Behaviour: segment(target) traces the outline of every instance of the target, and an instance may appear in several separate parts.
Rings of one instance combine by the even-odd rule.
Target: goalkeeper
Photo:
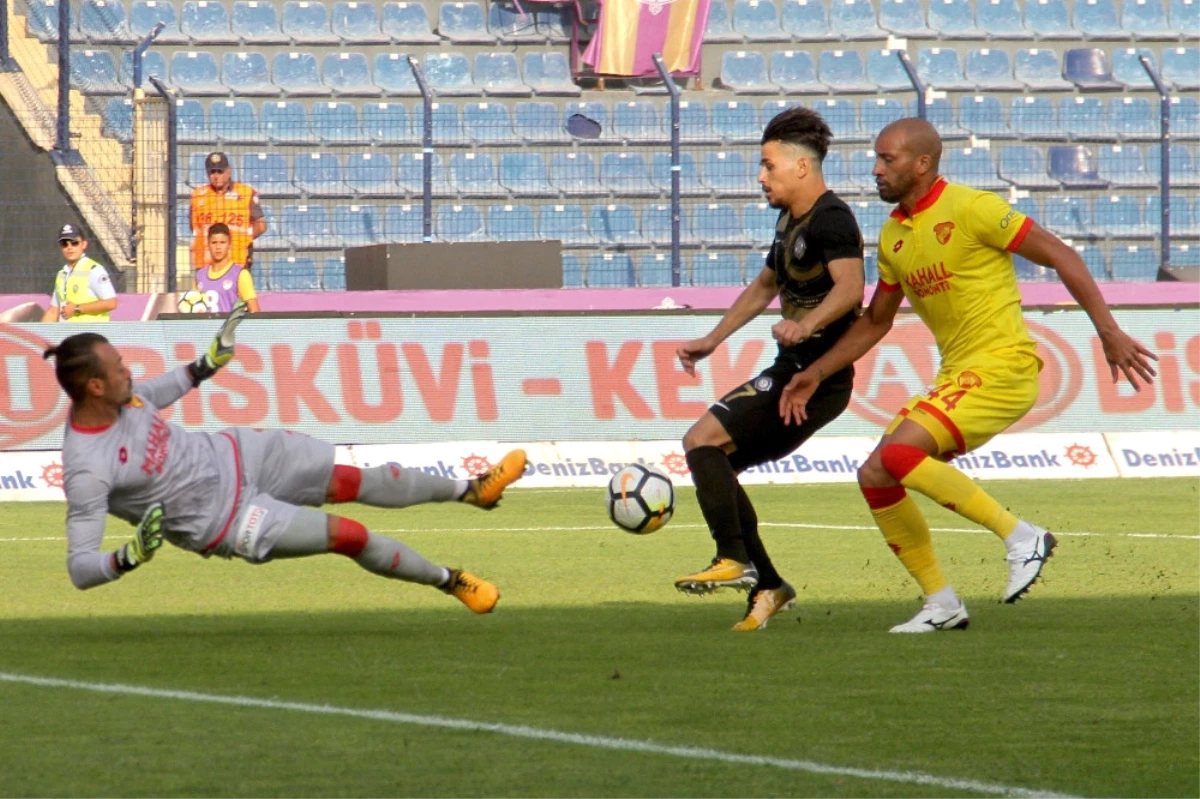
[[[355,501],[382,507],[404,507],[421,503],[459,501],[490,510],[497,504],[505,488],[524,473],[525,452],[511,451],[491,470],[471,480],[455,480],[392,464],[365,469],[334,464],[334,446],[290,431],[230,428],[214,434],[190,431],[164,420],[159,413],[209,377],[233,358],[235,330],[247,311],[240,305],[229,314],[208,352],[195,361],[135,386],[120,354],[103,336],[91,332],[70,336],[44,353],[55,360],[56,379],[71,400],[63,447],[64,486],[67,500],[68,571],[75,586],[83,590],[114,581],[152,559],[163,540],[205,556],[238,557],[252,563],[332,552],[349,557],[368,571],[386,577],[433,586],[459,599],[475,613],[491,612],[500,596],[495,586],[467,572],[434,564],[400,542],[370,531],[356,521],[316,510],[321,504]],[[133,539],[113,552],[100,551],[108,512],[137,526]]]

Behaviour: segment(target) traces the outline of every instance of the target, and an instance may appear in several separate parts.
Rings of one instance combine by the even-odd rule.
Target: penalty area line
[[[177,690],[159,689],[133,685],[91,682],[0,672],[0,681],[41,687],[209,704],[371,720],[414,726],[473,732],[486,732],[509,737],[602,749],[751,766],[770,767],[799,772],[941,788],[980,794],[1016,797],[1046,797],[1073,799],[1072,795],[974,780],[945,777],[913,771],[896,771],[838,766],[806,760],[728,752],[716,749],[660,744],[648,741],[598,735],[563,732],[551,729],[400,712],[381,709],[369,709]]]

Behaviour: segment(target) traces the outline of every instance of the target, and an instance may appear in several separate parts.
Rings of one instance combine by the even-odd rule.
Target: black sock
[[[737,502],[737,478],[727,456],[720,448],[712,446],[701,446],[686,452],[686,457],[697,492],[697,499],[704,517],[716,542],[718,557],[731,559],[744,563],[751,562],[742,541]]]
[[[758,520],[755,510],[740,482],[737,486],[737,508],[742,540],[751,562],[756,566],[759,575],[756,589],[774,589],[782,586],[782,579],[774,567],[766,551],[758,531]]]

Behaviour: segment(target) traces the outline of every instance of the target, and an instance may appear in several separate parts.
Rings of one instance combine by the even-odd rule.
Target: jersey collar
[[[903,221],[932,206],[937,201],[948,184],[944,177],[939,176],[930,189],[916,204],[911,215],[905,212],[903,208],[898,206],[893,210],[890,216],[898,221]]]

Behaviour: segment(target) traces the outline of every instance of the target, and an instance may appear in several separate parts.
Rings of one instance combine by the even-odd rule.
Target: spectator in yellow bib
[[[267,225],[257,192],[249,185],[233,181],[229,160],[223,152],[211,152],[204,161],[209,183],[193,190],[191,197],[190,224],[193,235],[192,252],[193,269],[200,270],[212,264],[208,244],[208,231],[212,225],[223,222],[230,230],[230,256],[233,262],[243,265],[247,269],[251,267],[253,240],[267,231]]]
[[[88,242],[82,230],[70,223],[61,227],[58,242],[66,262],[57,275],[49,307],[42,318],[42,322],[107,322],[118,304],[117,294],[106,269],[100,264],[86,255]]]

